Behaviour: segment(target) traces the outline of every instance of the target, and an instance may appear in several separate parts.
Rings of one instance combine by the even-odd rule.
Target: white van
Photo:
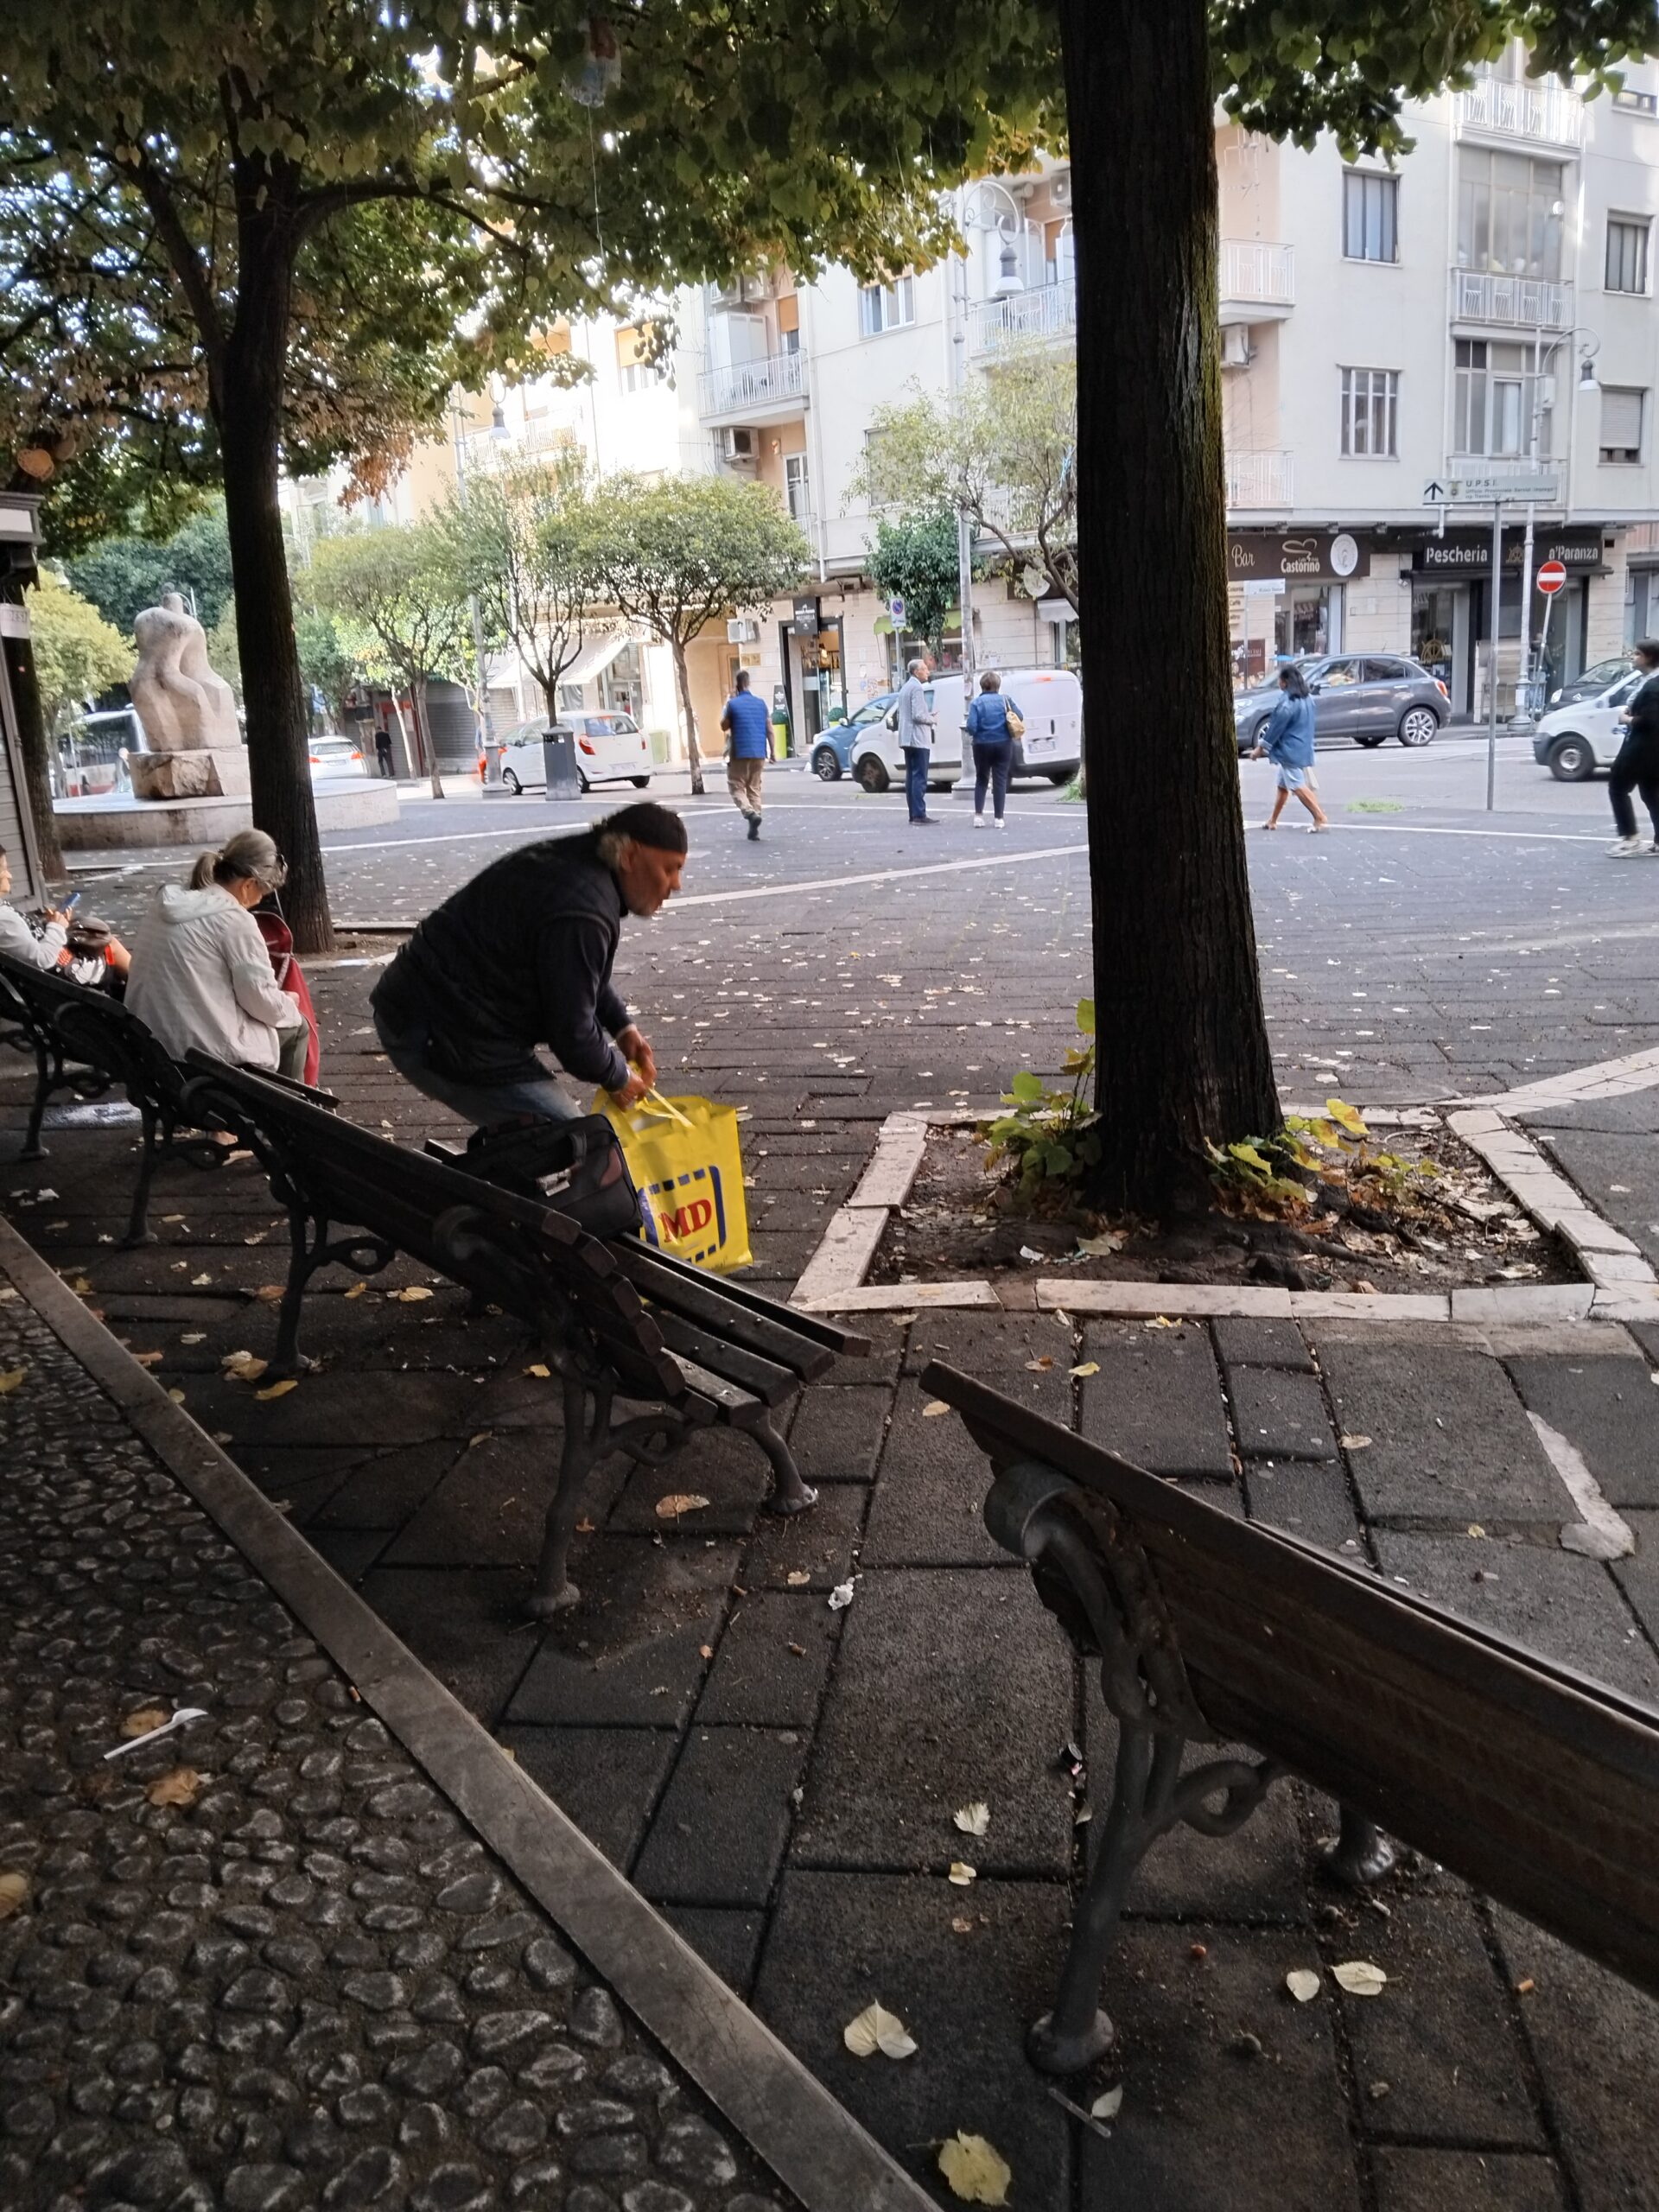
[[[1014,777],[1042,775],[1058,785],[1069,782],[1082,763],[1082,691],[1076,671],[1052,666],[1000,671],[1002,695],[1018,706],[1025,723],[1024,735],[1014,742]],[[937,677],[927,690],[936,718],[929,782],[931,788],[948,788],[972,767],[963,743],[963,678],[958,674]],[[903,781],[904,764],[897,734],[880,721],[861,734],[851,753],[850,772],[864,790],[878,792]]]
[[[1550,711],[1540,719],[1532,743],[1535,760],[1548,766],[1557,780],[1579,781],[1588,779],[1599,769],[1611,768],[1627,732],[1624,716],[1632,698],[1647,675],[1621,662],[1614,679],[1599,690]]]

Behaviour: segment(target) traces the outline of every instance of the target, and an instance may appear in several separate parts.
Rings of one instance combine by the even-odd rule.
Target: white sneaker
[[[976,813],[973,818],[973,825],[976,829],[982,830],[985,829],[988,822],[982,813]]]
[[[1000,831],[1006,830],[1007,825],[1006,818],[1001,817],[996,817],[994,822],[994,827]]]
[[[1643,851],[1645,855],[1659,857],[1659,837],[1647,843],[1643,848]]]
[[[1623,857],[1640,855],[1643,849],[1642,841],[1633,835],[1616,839],[1608,849],[1611,855]]]

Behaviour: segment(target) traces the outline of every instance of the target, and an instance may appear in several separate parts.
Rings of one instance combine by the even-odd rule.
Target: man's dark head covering
[[[671,810],[652,801],[634,803],[601,820],[594,828],[596,836],[626,839],[656,849],[683,855],[688,851],[688,836],[682,818]]]

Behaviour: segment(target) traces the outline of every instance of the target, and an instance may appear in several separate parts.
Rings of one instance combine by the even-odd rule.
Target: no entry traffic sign
[[[1537,591],[1547,596],[1552,596],[1564,587],[1567,581],[1567,569],[1559,560],[1552,560],[1541,565],[1537,572],[1535,581]]]

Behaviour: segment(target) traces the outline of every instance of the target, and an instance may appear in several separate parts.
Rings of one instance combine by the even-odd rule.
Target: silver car
[[[1391,737],[1408,747],[1430,744],[1451,714],[1447,688],[1419,663],[1405,656],[1380,654],[1316,656],[1296,661],[1315,701],[1316,744],[1323,745],[1350,741],[1367,749],[1380,746]],[[1281,693],[1276,669],[1266,683],[1234,696],[1237,748],[1241,756],[1253,748]]]

